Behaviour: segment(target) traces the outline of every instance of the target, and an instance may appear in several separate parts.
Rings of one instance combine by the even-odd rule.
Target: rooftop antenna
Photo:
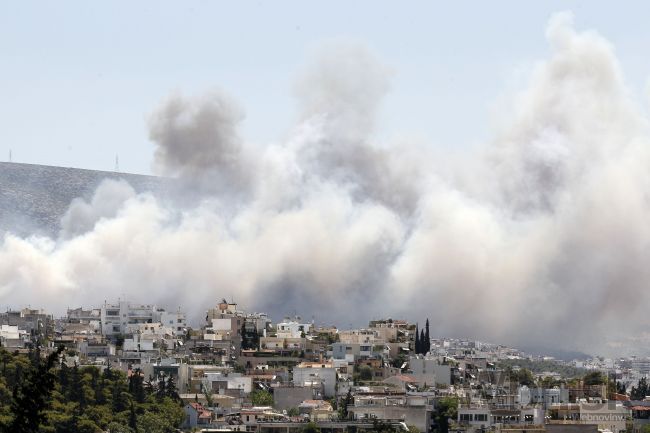
[[[115,160],[115,170],[113,171],[118,172],[119,172],[119,157],[116,153]]]

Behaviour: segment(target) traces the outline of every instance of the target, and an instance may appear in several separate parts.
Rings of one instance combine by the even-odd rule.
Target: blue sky
[[[274,2],[35,2],[1,2],[0,7],[0,160],[6,160],[11,148],[14,161],[113,170],[115,154],[119,154],[121,171],[150,174],[153,144],[149,141],[146,124],[149,113],[173,91],[196,94],[216,88],[224,89],[240,102],[246,112],[241,135],[260,146],[282,139],[296,119],[295,105],[290,88],[311,50],[326,40],[348,38],[365,42],[395,71],[391,91],[383,107],[379,135],[385,137],[406,136],[446,151],[466,149],[489,138],[491,112],[500,96],[524,85],[526,75],[536,60],[545,58],[548,48],[543,34],[549,16],[555,11],[572,10],[578,30],[595,29],[613,43],[634,96],[642,100],[650,70],[650,28],[647,24],[650,2],[628,2],[613,9],[612,3],[588,1],[546,2],[497,1],[489,2],[280,1]]]

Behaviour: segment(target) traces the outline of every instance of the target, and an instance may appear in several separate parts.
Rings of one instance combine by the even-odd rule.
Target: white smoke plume
[[[154,163],[159,173],[178,177],[189,185],[199,186],[202,198],[191,205],[175,206],[150,194],[136,194],[124,184],[104,183],[90,201],[75,200],[63,220],[59,239],[6,237],[0,248],[0,298],[3,304],[41,304],[50,308],[94,304],[121,293],[139,301],[181,306],[197,318],[215,300],[232,296],[248,308],[279,314],[297,311],[318,321],[359,324],[372,317],[401,314],[411,320],[431,318],[433,335],[465,335],[507,343],[602,351],[619,346],[624,336],[648,327],[646,282],[650,276],[650,137],[647,119],[628,93],[613,47],[597,33],[575,31],[570,13],[554,15],[546,29],[552,55],[537,65],[529,83],[513,100],[511,121],[499,127],[490,143],[450,171],[448,162],[407,156],[425,154],[377,141],[374,130],[383,97],[389,89],[391,72],[372,52],[355,43],[329,45],[308,65],[295,88],[301,118],[286,141],[261,150],[248,147],[236,129],[244,113],[222,92],[199,98],[173,97],[152,115],[149,134],[157,146]]]
[[[64,239],[68,239],[85,233],[94,229],[95,225],[103,218],[114,218],[128,199],[135,197],[136,193],[134,189],[124,180],[119,180],[105,179],[98,187],[90,202],[88,202],[82,198],[77,198],[73,200],[61,221],[61,230],[60,237]]]

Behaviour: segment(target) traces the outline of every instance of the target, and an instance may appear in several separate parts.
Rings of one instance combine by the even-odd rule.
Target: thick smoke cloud
[[[217,192],[223,194],[235,193],[238,195],[247,190],[251,170],[246,165],[246,158],[243,152],[242,140],[237,131],[237,127],[244,117],[243,110],[229,97],[222,92],[214,91],[207,95],[194,98],[187,98],[180,95],[173,95],[154,112],[150,119],[150,137],[157,145],[154,156],[154,171],[162,175],[178,177],[192,187],[198,187],[200,192]]]
[[[64,216],[61,218],[61,230],[60,237],[64,239],[68,239],[85,233],[94,229],[95,225],[103,218],[114,218],[128,199],[133,198],[136,194],[135,190],[124,180],[116,181],[117,180],[105,179],[98,187],[90,202],[88,202],[82,198],[77,198],[73,200]]]
[[[630,97],[612,46],[595,32],[576,32],[569,13],[553,16],[546,31],[552,55],[537,65],[526,88],[513,98],[510,120],[497,129],[491,142],[450,169],[450,161],[406,157],[421,154],[390,143],[379,143],[374,131],[384,96],[390,87],[391,70],[360,44],[339,42],[325,47],[306,67],[295,87],[300,119],[285,142],[262,149],[248,147],[236,129],[244,113],[222,92],[199,98],[173,96],[151,115],[150,136],[156,144],[155,165],[160,174],[178,177],[187,190],[201,190],[200,200],[177,207],[150,194],[135,194],[125,183],[103,183],[90,200],[72,202],[58,239],[6,237],[0,248],[0,298],[4,304],[35,304],[57,308],[95,304],[122,293],[132,299],[183,307],[196,318],[215,300],[231,296],[249,309],[267,310],[277,315],[295,311],[318,321],[360,325],[368,318],[389,315],[431,320],[434,334],[473,336],[499,342],[598,351],[638,349],[639,341],[624,338],[647,327],[650,244],[650,138],[646,116]]]

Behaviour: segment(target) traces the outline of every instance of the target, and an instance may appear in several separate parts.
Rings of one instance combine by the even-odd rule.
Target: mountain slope
[[[162,184],[161,179],[157,177],[122,173],[18,163],[0,162],[0,233],[10,232],[23,236],[38,234],[54,236],[58,233],[61,219],[73,199],[77,197],[89,198],[101,181],[107,178],[114,179],[124,179],[138,192],[159,190]]]

